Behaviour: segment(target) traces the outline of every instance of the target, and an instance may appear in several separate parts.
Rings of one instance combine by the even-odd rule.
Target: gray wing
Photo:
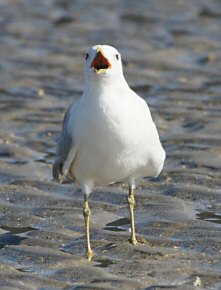
[[[64,117],[62,128],[62,130],[57,146],[56,153],[56,157],[53,166],[52,174],[54,179],[62,183],[66,178],[73,180],[75,178],[71,175],[70,170],[71,165],[74,160],[76,151],[74,141],[68,131],[68,123],[70,115],[70,111],[71,107],[70,106]]]

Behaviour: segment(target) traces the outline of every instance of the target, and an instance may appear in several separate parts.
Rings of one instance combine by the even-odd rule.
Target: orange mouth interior
[[[91,67],[97,70],[98,71],[102,69],[107,69],[112,67],[112,66],[108,59],[104,57],[102,53],[99,51],[96,55],[91,65]]]

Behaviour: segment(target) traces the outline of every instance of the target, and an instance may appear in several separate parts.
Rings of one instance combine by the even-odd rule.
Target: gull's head
[[[86,78],[89,79],[93,79],[97,80],[102,79],[116,79],[123,75],[122,69],[121,56],[119,52],[113,47],[106,45],[97,45],[92,47],[86,55],[86,60],[85,61],[86,63],[85,68]]]

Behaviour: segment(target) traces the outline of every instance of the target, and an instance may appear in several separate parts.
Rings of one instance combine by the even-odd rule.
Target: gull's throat
[[[94,72],[98,74],[103,73],[104,73],[108,70],[106,69],[110,69],[112,66],[109,60],[103,55],[101,51],[98,51],[96,55],[92,62],[91,67],[93,70],[94,68]]]

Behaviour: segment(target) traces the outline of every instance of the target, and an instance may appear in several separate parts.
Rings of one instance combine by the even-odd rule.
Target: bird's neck
[[[129,86],[128,85],[124,77],[125,76],[120,76],[120,78],[108,78],[92,79],[86,79],[85,84],[85,88],[84,93],[86,93],[90,92],[90,94],[97,95],[111,91],[120,90],[125,87],[125,88]]]

